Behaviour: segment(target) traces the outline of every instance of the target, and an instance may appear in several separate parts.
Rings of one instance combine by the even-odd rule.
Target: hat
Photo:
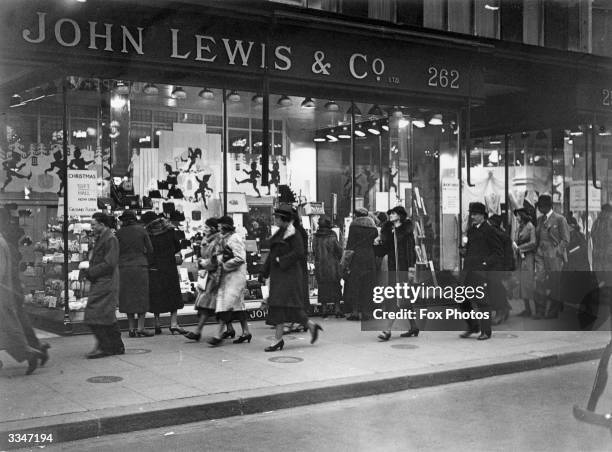
[[[185,221],[185,217],[183,213],[175,210],[176,211],[174,211],[170,213],[170,221],[173,222],[180,222]]]
[[[406,210],[403,206],[396,206],[388,211],[387,213],[389,214],[391,213],[395,213],[400,216],[400,217],[403,221],[406,217],[407,219],[408,214]]]
[[[141,217],[141,219],[142,223],[146,225],[158,219],[158,215],[154,212],[153,211],[149,211],[144,213]]]
[[[527,210],[526,209],[521,207],[521,208],[514,209],[513,213],[515,214],[513,215],[526,214],[527,214]]]
[[[366,208],[362,207],[355,209],[355,216],[358,217],[367,217],[368,215],[368,211]]]
[[[218,219],[213,217],[211,217],[205,220],[206,227],[207,226],[211,228],[215,228],[215,230],[218,226],[218,222],[219,223]]]
[[[218,225],[222,225],[222,224],[231,226],[232,227],[234,226],[234,222],[232,217],[226,215],[221,217],[217,220],[218,224]]]
[[[294,217],[294,213],[290,205],[282,205],[280,206],[274,210],[274,216],[279,216],[282,220],[287,221],[293,218]]]
[[[119,218],[122,222],[131,221],[137,221],[137,217],[135,212],[132,210],[127,209],[123,212]]]
[[[318,220],[318,226],[324,228],[330,228],[332,227],[332,223],[329,217],[325,216],[321,216]]]
[[[537,203],[538,206],[541,206],[552,207],[552,197],[548,194],[543,194],[539,196]]]
[[[478,202],[474,202],[469,204],[469,213],[471,214],[473,213],[478,214],[487,215],[487,211],[485,205],[482,203]]]

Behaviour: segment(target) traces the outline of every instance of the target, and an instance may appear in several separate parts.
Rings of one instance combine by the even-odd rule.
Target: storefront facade
[[[33,242],[23,249],[22,274],[32,305],[65,312],[69,322],[83,306],[75,270],[88,252],[87,216],[101,207],[118,214],[126,208],[164,212],[179,224],[189,241],[198,235],[206,218],[231,213],[247,239],[250,278],[257,279],[257,264],[271,232],[273,207],[284,201],[297,204],[305,227],[313,233],[319,215],[329,215],[342,238],[355,208],[364,207],[374,214],[402,204],[411,213],[419,240],[419,265],[437,271],[457,271],[461,264],[458,251],[469,201],[487,199],[492,213],[503,213],[522,202],[513,192],[551,192],[557,187],[588,186],[589,171],[602,171],[593,185],[608,184],[607,169],[589,148],[603,155],[611,144],[599,131],[604,99],[590,101],[606,78],[605,66],[600,66],[601,80],[575,83],[571,75],[557,76],[565,67],[580,75],[579,64],[564,52],[543,64],[527,63],[524,72],[535,70],[543,79],[507,75],[502,68],[518,56],[529,62],[530,51],[519,45],[498,51],[492,42],[450,34],[381,27],[371,21],[352,21],[272,4],[264,8],[234,10],[220,3],[196,5],[129,2],[90,2],[9,1],[1,5],[2,129],[0,148],[3,164],[1,204],[16,203],[20,223]],[[564,201],[572,196],[587,213],[607,200],[588,190],[580,199],[579,188],[556,200],[562,210],[573,206]],[[584,127],[571,146],[557,137],[575,125]],[[515,105],[515,93],[527,103]],[[561,100],[551,85],[565,93]],[[511,110],[522,122],[502,112]],[[586,165],[589,151],[594,165]],[[570,111],[560,118],[557,110]]]

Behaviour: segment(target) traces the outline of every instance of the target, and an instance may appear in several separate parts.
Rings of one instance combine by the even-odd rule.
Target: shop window
[[[447,30],[448,24],[448,5],[447,0],[430,0],[424,1],[423,20],[423,25],[425,28],[429,28],[441,30]]]
[[[150,110],[138,109],[134,108],[133,110],[132,108],[131,115],[132,121],[139,122],[151,122],[152,120],[152,111]]]
[[[569,13],[569,11],[566,0],[544,0],[544,46],[551,48],[555,48],[565,50],[568,48]]]
[[[592,15],[592,51],[594,54],[606,56],[612,56],[612,6],[606,0],[598,0],[593,2]]]
[[[167,111],[157,110],[153,112],[153,121],[156,123],[162,123],[167,125],[171,125],[174,123],[178,122],[178,113],[174,111]]]

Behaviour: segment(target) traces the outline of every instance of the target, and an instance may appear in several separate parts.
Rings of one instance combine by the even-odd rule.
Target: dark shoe
[[[87,355],[87,359],[95,359],[107,357],[113,355],[113,353],[111,353],[99,350],[99,351]]]
[[[40,345],[40,350],[42,354],[42,356],[40,359],[40,366],[44,366],[48,360],[49,359],[49,355],[48,350],[50,348],[50,344],[46,343],[47,342],[42,342]]]
[[[235,330],[230,330],[232,331],[226,331],[222,334],[221,339],[223,339],[234,338],[236,334]]]
[[[123,347],[119,348],[116,352],[115,350],[114,355],[124,355],[125,353],[125,349],[126,348]]]
[[[391,336],[391,332],[388,332],[384,331],[376,337],[378,338],[378,339],[385,342],[390,340]]]
[[[201,339],[201,333],[196,333],[189,331],[190,332],[186,332],[185,337],[190,340],[195,340],[193,341],[199,342]]]
[[[264,349],[265,352],[273,352],[279,350],[283,351],[282,350],[284,346],[284,341],[282,338],[279,342],[274,345],[269,346]]]
[[[531,314],[532,316],[531,310],[524,309],[526,310],[524,310],[517,315],[520,317],[531,317]]]
[[[212,337],[207,340],[207,343],[212,346],[217,346],[223,342],[223,339],[215,337]]]
[[[240,336],[235,340],[233,342],[234,344],[238,344],[242,343],[246,341],[249,343],[251,342],[252,336],[250,333],[249,334]]]
[[[345,318],[345,315],[343,313],[339,312],[338,312],[336,313],[335,314],[335,318]]]
[[[154,335],[155,334],[151,332],[146,330],[142,330],[144,331],[137,331],[136,334],[139,337],[153,337]]]
[[[130,329],[128,334],[130,338],[132,338],[136,337],[136,330]]]
[[[487,340],[491,338],[492,334],[491,332],[483,332],[478,336],[477,340]]]
[[[417,328],[411,328],[409,331],[404,333],[400,334],[400,337],[410,337],[415,336],[413,337],[418,337],[420,330]]]
[[[351,314],[346,317],[347,322],[348,321],[356,321],[360,320],[359,317],[359,315]]]
[[[43,358],[44,356],[43,352],[37,349],[32,349],[31,353],[27,354],[29,355],[28,362],[28,367],[25,374],[27,375],[31,375],[38,366],[38,360]]]
[[[323,331],[322,327],[318,324],[314,324],[313,328],[311,332],[311,342],[309,343],[313,344],[317,341],[319,332],[320,331],[318,330]]]
[[[155,327],[155,335],[160,335],[162,334],[162,330],[161,327]]]
[[[173,336],[176,333],[182,335],[186,334],[188,332],[180,327],[169,327],[169,329]]]
[[[479,333],[479,329],[477,328],[473,328],[468,330],[467,330],[461,334],[460,335],[459,337],[462,338],[468,338],[472,336],[473,334],[477,334]]]

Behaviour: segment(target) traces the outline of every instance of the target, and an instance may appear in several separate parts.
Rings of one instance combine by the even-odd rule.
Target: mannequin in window
[[[5,171],[6,175],[6,179],[4,185],[0,191],[4,192],[5,188],[13,181],[13,177],[24,179],[31,179],[32,173],[27,176],[19,173],[26,165],[26,163],[18,164],[21,160],[21,156],[16,152],[12,152],[12,158],[3,162],[2,165]]]
[[[249,177],[239,182],[236,177],[235,182],[239,185],[243,183],[250,182],[253,186],[253,188],[257,194],[260,199],[261,195],[257,187],[257,178],[261,176],[261,172],[257,168],[257,162],[253,161],[250,166],[252,171],[243,170]]]
[[[74,157],[69,163],[68,168],[75,170],[86,170],[88,166],[95,161],[86,161],[82,156],[81,150],[77,147],[74,152]]]
[[[189,172],[194,164],[196,163],[196,159],[202,159],[202,151],[199,147],[194,150],[190,147],[188,149],[188,160],[190,160],[190,163],[187,169],[187,172]],[[181,159],[182,163],[188,161],[181,158]]]

